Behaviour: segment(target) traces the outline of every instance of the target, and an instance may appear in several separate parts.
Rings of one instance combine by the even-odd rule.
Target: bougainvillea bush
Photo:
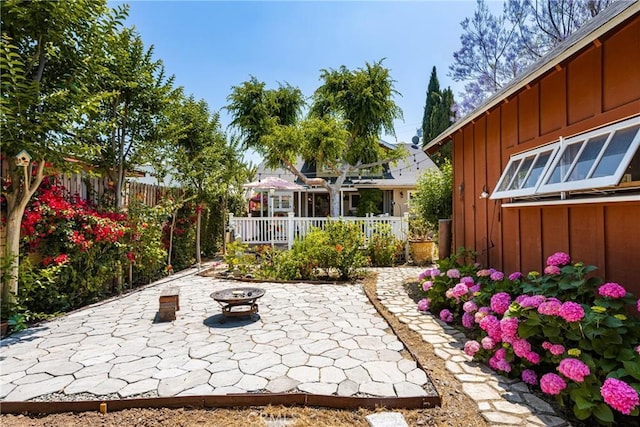
[[[465,330],[469,338],[463,350],[475,359],[487,363],[499,373],[513,377],[519,377],[526,383],[570,408],[577,419],[595,421],[604,425],[630,425],[631,419],[637,422],[640,406],[640,301],[618,283],[604,283],[592,273],[596,268],[572,261],[568,254],[559,252],[549,256],[544,272],[515,272],[508,274],[492,269],[481,269],[479,265],[457,262],[469,252],[461,252],[422,272],[418,282],[425,297],[417,303],[420,311],[429,310],[445,322],[458,325]]]

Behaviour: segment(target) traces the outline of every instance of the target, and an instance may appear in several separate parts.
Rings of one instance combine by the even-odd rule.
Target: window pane
[[[608,133],[589,140],[587,143],[567,181],[576,181],[586,179],[588,174],[592,167],[595,160],[602,149],[608,137]]]
[[[536,161],[526,182],[524,183],[523,188],[529,188],[535,186],[551,155],[551,151],[541,153]]]
[[[513,183],[509,189],[520,189],[528,173],[532,163],[535,156],[529,156],[524,159],[520,168],[519,168]]]
[[[513,161],[509,167],[505,172],[503,175],[503,179],[497,191],[502,191],[506,190],[511,182],[516,171],[521,161],[517,160],[518,161]]]
[[[592,177],[595,178],[613,175],[627,151],[634,137],[638,131],[638,126],[617,131],[611,141],[605,150],[605,152],[598,165]]]
[[[577,155],[581,146],[584,141],[579,141],[578,143],[570,144],[566,147],[559,161],[554,169],[552,174],[547,183],[550,184],[562,182],[564,181],[564,177],[566,176],[573,161]]]

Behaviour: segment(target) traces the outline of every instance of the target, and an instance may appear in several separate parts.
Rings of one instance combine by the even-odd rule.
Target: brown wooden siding
[[[608,202],[604,200],[600,203],[521,207],[502,207],[503,201],[484,200],[479,197],[485,183],[491,193],[511,155],[579,133],[638,114],[640,110],[640,18],[637,14],[625,24],[540,77],[454,134],[454,245],[476,250],[481,263],[507,272],[542,270],[549,255],[557,251],[567,251],[574,260],[599,266],[598,275],[612,281],[618,281],[640,296],[640,261],[640,202]]]

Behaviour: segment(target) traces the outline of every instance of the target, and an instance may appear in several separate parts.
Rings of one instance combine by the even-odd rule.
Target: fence
[[[339,221],[352,222],[360,226],[367,242],[381,223],[390,225],[392,235],[401,240],[406,240],[408,235],[408,214],[402,217],[376,217],[372,216],[366,217],[344,217],[336,218],[326,217],[322,218],[308,217],[294,217],[294,213],[289,213],[287,217],[236,217],[231,213],[229,217],[229,226],[233,230],[235,238],[249,244],[266,244],[284,246],[291,248],[296,238],[301,238],[314,228],[323,229],[328,221]]]

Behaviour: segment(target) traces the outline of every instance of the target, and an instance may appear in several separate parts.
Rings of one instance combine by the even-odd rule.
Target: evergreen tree
[[[437,76],[436,68],[434,65],[428,85],[422,128],[423,144],[426,144],[451,125],[455,119],[453,111],[454,103],[453,91],[448,86],[445,90],[440,90],[439,83]],[[451,148],[449,143],[435,155],[433,160],[439,167],[445,159],[451,159]]]

